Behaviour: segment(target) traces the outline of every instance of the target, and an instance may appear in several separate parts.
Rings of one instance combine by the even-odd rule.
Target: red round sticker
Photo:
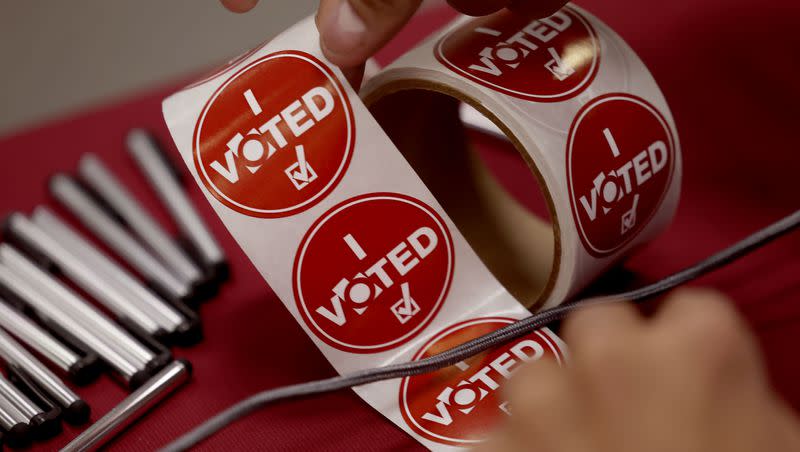
[[[343,88],[334,74],[321,62],[311,55],[293,50],[268,55],[251,63],[228,79],[212,96],[201,113],[194,133],[194,161],[200,178],[211,193],[226,206],[246,215],[269,218],[293,215],[311,207],[331,191],[342,177],[351,159],[355,136],[352,110]]]
[[[313,224],[302,241],[295,259],[293,282],[297,306],[306,323],[318,338],[335,348],[355,353],[375,353],[396,347],[412,338],[431,322],[445,300],[453,276],[454,254],[451,236],[441,217],[431,208],[420,201],[404,195],[385,193],[378,193],[355,197],[334,207]]]
[[[609,94],[594,99],[579,111],[571,126],[567,146],[567,176],[571,204],[580,238],[589,254],[598,257],[607,256],[617,251],[629,242],[646,226],[657,211],[670,185],[676,158],[675,141],[671,130],[662,114],[645,100],[628,94]]]
[[[468,447],[484,441],[502,417],[511,414],[511,406],[502,396],[502,386],[522,363],[534,361],[547,357],[562,363],[564,355],[550,333],[545,331],[537,331],[514,341],[435,372],[403,378],[400,388],[399,403],[404,420],[418,434],[432,441],[448,445]],[[415,361],[428,357],[513,323],[513,318],[481,318],[456,324],[442,331],[423,346],[414,357]]]
[[[577,95],[590,85],[598,71],[600,52],[599,40],[596,33],[586,18],[573,8],[566,7],[547,18],[530,21],[507,10],[471,21],[449,33],[439,41],[435,51],[437,59],[451,70],[477,83],[508,95],[537,102],[554,102],[566,100]]]

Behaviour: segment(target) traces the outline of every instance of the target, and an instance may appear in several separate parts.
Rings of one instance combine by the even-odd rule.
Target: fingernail
[[[334,7],[332,11],[327,15],[321,18],[320,28],[322,45],[330,52],[336,54],[346,54],[358,48],[364,41],[366,34],[367,28],[365,23],[353,8],[348,0],[341,0],[338,7]]]

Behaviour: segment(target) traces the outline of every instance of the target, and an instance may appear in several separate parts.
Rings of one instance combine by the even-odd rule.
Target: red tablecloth
[[[795,0],[698,2],[686,0],[654,2],[585,0],[580,3],[615,28],[642,57],[660,83],[676,119],[683,147],[685,172],[682,200],[675,222],[668,232],[625,264],[638,282],[649,281],[692,263],[799,207],[800,191],[797,187],[800,160],[795,134],[800,122],[800,86],[795,79],[800,70],[800,36],[795,32],[800,9]],[[218,298],[201,308],[207,338],[199,346],[174,353],[191,361],[196,369],[193,381],[132,428],[112,448],[120,450],[147,450],[160,446],[234,402],[258,390],[333,375],[333,371],[243,255],[192,182],[191,196],[230,256],[233,276]],[[80,155],[88,151],[97,153],[165,225],[173,226],[123,149],[122,137],[133,126],[151,127],[166,143],[171,143],[161,117],[160,101],[177,88],[177,84],[134,96],[131,100],[74,116],[0,140],[0,154],[6,163],[0,166],[0,209],[28,212],[39,203],[53,205],[44,188],[50,174],[73,170]],[[281,405],[254,414],[205,443],[203,449],[328,450],[421,449],[418,444],[347,390],[334,394]],[[795,352],[800,336],[800,236],[796,234],[700,281],[730,294],[757,332],[775,385],[796,409],[800,409],[800,371]],[[127,393],[108,377],[78,391],[92,405],[94,420],[120,401]],[[423,16],[383,52],[384,62],[450,16],[441,12]],[[475,136],[477,144],[492,155],[492,165],[507,171],[512,182],[519,169],[499,141]],[[41,446],[50,449],[62,445],[80,430],[67,427],[66,433]],[[51,68],[57,84],[58,68]]]

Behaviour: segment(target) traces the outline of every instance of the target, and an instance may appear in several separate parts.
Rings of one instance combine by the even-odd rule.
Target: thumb
[[[326,56],[332,63],[345,68],[354,67],[362,64],[396,34],[418,8],[422,0],[321,0],[317,18],[317,24],[320,32],[322,48]]]

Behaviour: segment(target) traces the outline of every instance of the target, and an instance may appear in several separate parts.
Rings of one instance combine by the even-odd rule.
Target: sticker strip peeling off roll
[[[220,218],[279,298],[339,373],[421,359],[530,315],[529,307],[552,306],[571,296],[636,246],[655,236],[668,223],[676,207],[681,168],[679,147],[669,110],[653,79],[633,52],[607,27],[581,9],[570,7],[547,19],[524,23],[502,12],[483,19],[459,18],[371,79],[361,94],[371,111],[321,53],[313,19],[307,19],[203,81],[174,94],[164,102],[164,115],[181,155]],[[428,448],[442,450],[475,446],[511,408],[498,391],[521,363],[546,358],[567,362],[566,347],[556,335],[545,329],[434,374],[377,383],[355,389],[362,398]],[[509,137],[537,177],[549,203],[552,225],[529,214],[499,187],[464,141],[457,114],[462,100],[488,117]]]

